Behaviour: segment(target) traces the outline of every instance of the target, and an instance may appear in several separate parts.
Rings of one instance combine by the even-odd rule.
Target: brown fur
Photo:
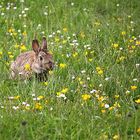
[[[51,54],[49,53],[47,49],[47,45],[46,38],[43,38],[42,47],[39,47],[39,44],[37,40],[33,40],[32,45],[33,51],[29,51],[24,53],[21,53],[11,65],[11,76],[13,79],[19,77],[23,79],[32,77],[33,73],[35,73],[37,75],[45,75],[45,77],[47,72],[48,74],[48,71],[53,69],[54,65],[53,59]],[[30,65],[30,70],[26,70],[25,67],[26,64]]]

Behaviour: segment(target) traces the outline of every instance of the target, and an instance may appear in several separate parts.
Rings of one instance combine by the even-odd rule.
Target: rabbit
[[[22,53],[18,56],[14,62],[12,62],[10,67],[11,71],[11,77],[12,79],[16,79],[18,77],[22,79],[24,79],[31,78],[35,73],[35,78],[36,76],[39,80],[43,81],[47,79],[47,75],[50,70],[53,70],[54,66],[53,56],[48,51],[46,38],[44,37],[43,36],[42,46],[40,47],[37,39],[34,39],[32,42],[32,51],[28,51],[24,53]]]

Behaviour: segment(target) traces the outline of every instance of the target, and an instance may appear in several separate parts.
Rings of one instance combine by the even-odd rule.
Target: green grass
[[[140,0],[96,0],[59,0],[24,0],[24,3],[19,0],[1,0],[0,5],[0,62],[0,139],[3,140],[19,139],[24,140],[101,140],[136,140],[140,139],[140,113],[140,103],[136,103],[140,97],[140,13]],[[53,53],[55,64],[55,68],[48,78],[47,85],[43,82],[38,82],[37,80],[27,81],[13,80],[9,79],[9,65],[23,50],[25,46],[27,50],[31,50],[31,43],[34,38],[35,33],[40,42],[43,36],[47,36],[49,50]],[[65,94],[66,100],[56,94]],[[64,69],[59,65],[64,63]],[[116,48],[112,45],[116,43]],[[137,87],[134,90],[132,86]]]

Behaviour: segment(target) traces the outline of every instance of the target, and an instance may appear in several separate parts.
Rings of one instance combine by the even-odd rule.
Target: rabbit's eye
[[[43,59],[43,57],[42,56],[39,57],[40,59],[41,62]]]

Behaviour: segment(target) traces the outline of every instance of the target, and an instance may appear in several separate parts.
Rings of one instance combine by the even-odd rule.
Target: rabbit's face
[[[33,65],[33,69],[35,73],[41,73],[48,72],[48,71],[53,69],[54,65],[53,58],[52,59],[52,54],[49,53],[47,49],[47,44],[45,36],[43,39],[42,46],[43,47],[39,47],[39,45],[37,40],[33,40],[32,45],[32,47],[36,55],[35,56],[35,60]]]
[[[53,69],[54,65],[53,59],[51,54],[49,52],[45,52],[42,50],[40,51],[39,52],[39,53],[37,57],[37,63],[38,63],[41,70],[44,71],[48,71]]]

